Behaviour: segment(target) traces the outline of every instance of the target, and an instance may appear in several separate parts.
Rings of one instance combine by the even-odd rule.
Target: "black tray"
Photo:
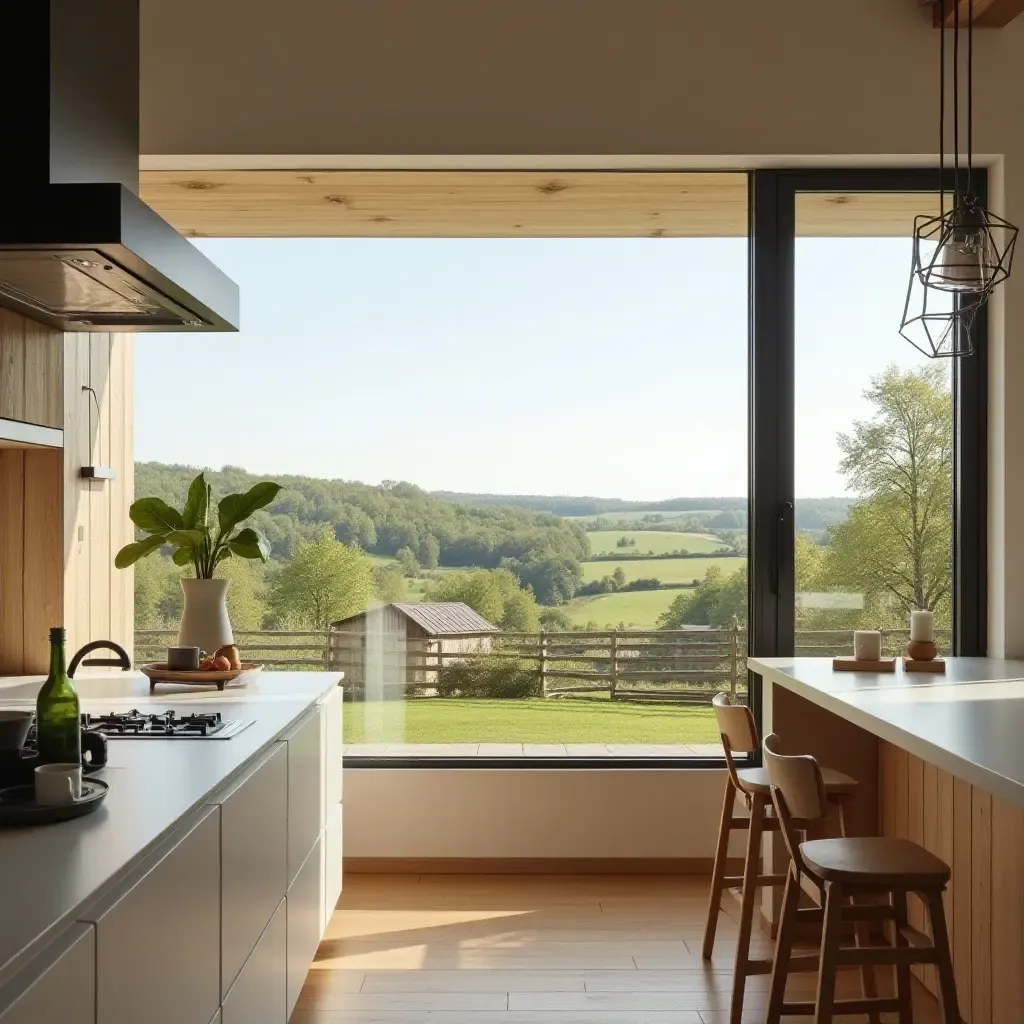
[[[72,804],[55,806],[38,804],[35,800],[33,785],[16,786],[0,790],[0,826],[20,826],[50,824],[83,816],[97,809],[109,791],[107,783],[94,779],[83,779],[81,799]]]

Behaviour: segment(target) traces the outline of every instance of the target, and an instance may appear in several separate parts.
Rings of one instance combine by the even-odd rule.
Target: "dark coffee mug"
[[[107,740],[104,735],[94,732],[83,731],[81,735],[82,762],[84,767],[93,768],[105,766],[107,762]]]
[[[199,647],[181,646],[167,648],[167,669],[177,671],[193,671],[198,670],[200,659]]]

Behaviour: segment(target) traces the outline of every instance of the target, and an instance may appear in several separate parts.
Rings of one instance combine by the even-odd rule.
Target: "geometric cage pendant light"
[[[960,88],[960,2],[954,0],[952,63],[953,190],[947,194],[945,168],[946,79],[946,0],[940,0],[940,108],[939,133],[940,209],[938,216],[925,215],[915,218],[911,275],[900,332],[904,338],[931,358],[966,356],[972,353],[970,328],[980,307],[1010,274],[1018,232],[1014,225],[981,206],[972,186],[973,154],[973,3],[968,3],[966,115],[966,164],[961,166],[960,111],[964,103]]]

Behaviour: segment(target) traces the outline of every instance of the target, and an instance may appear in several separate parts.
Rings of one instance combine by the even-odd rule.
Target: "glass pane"
[[[899,335],[906,298],[914,216],[938,213],[937,194],[798,194],[796,208],[796,420],[795,485],[796,653],[802,655],[852,654],[854,629],[881,629],[885,655],[900,656],[907,646],[909,611],[920,608],[933,611],[939,651],[949,651],[951,640],[952,538],[952,429],[951,360],[927,358]]]
[[[196,367],[200,391],[168,387],[166,347],[148,341],[137,350],[137,495],[157,494],[180,508],[194,467],[210,466],[215,499],[269,478],[286,485],[277,500],[254,517],[272,547],[267,566],[234,557],[221,566],[231,580],[230,607],[241,652],[278,669],[345,671],[349,756],[717,756],[722,752],[709,700],[720,689],[746,694],[747,254],[745,175],[695,175],[669,191],[690,209],[659,217],[647,207],[633,237],[202,239],[199,246],[240,284],[247,312],[241,333],[211,341],[174,336],[175,365]],[[176,569],[165,550],[137,565],[138,656],[152,661],[171,638],[181,611]],[[652,176],[620,174],[604,208],[581,192],[558,221],[563,235],[592,235],[602,209],[620,221]]]

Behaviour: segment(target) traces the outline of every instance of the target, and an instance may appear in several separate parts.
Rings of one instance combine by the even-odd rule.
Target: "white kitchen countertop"
[[[765,680],[764,701],[770,701],[770,686],[782,686],[877,736],[1017,806],[1024,808],[1024,661],[983,658],[946,658],[946,674],[905,673],[899,663],[894,674],[833,671],[830,658],[788,658],[748,658],[748,668]]]
[[[108,741],[108,765],[93,776],[109,783],[110,790],[101,808],[85,817],[48,826],[0,829],[0,985],[47,942],[85,906],[105,893],[241,769],[270,746],[341,680],[340,673],[262,673],[246,686],[219,691],[161,686],[151,698],[148,680],[137,672],[85,676],[75,680],[85,712],[101,713],[135,707],[154,712],[173,708],[186,714],[208,704],[228,719],[254,719],[252,726],[224,741],[117,739]],[[0,678],[0,707],[32,706],[44,676]]]

